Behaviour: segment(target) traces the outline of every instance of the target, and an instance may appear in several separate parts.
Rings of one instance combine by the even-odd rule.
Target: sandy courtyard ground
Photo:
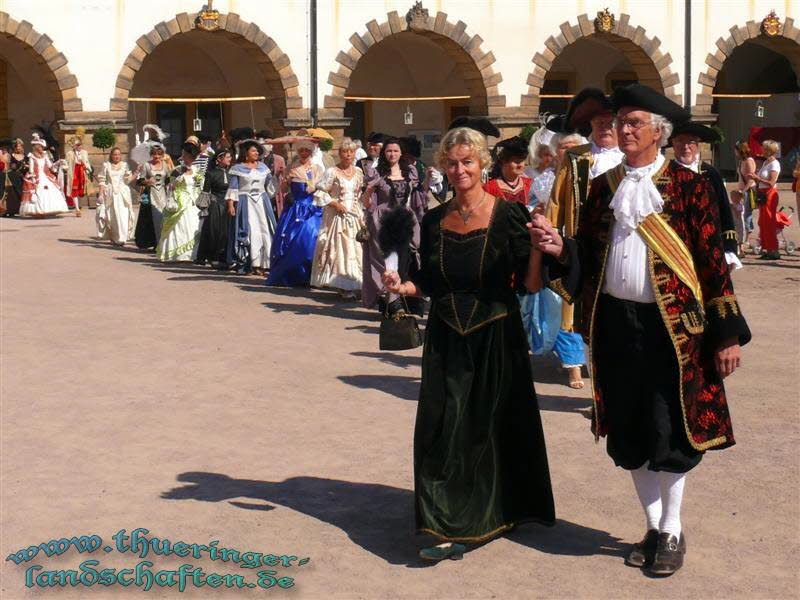
[[[413,536],[412,436],[420,371],[420,351],[393,353],[377,350],[377,316],[323,291],[267,289],[259,278],[219,275],[204,267],[159,264],[152,255],[91,240],[94,212],[85,210],[84,219],[0,220],[2,311],[2,548],[4,557],[54,539],[96,535],[103,539],[97,551],[85,555],[72,548],[57,557],[30,549],[31,560],[5,559],[0,573],[2,598],[142,598],[139,587],[93,585],[50,589],[26,586],[26,580],[46,571],[76,569],[86,559],[119,570],[150,560],[153,572],[187,563],[208,573],[243,575],[239,582],[255,584],[264,569],[295,580],[292,588],[161,587],[156,583],[146,597],[163,598],[469,598],[797,598],[799,590],[797,559],[800,548],[798,366],[800,339],[800,254],[768,265],[749,257],[733,281],[755,339],[743,351],[743,367],[727,383],[738,445],[709,455],[687,480],[683,519],[688,541],[687,564],[676,576],[658,581],[622,564],[627,545],[641,537],[645,523],[628,474],[616,468],[589,433],[589,393],[571,391],[549,364],[535,367],[559,520],[555,527],[525,526],[468,554],[463,561],[427,565],[416,558],[420,540]],[[146,527],[150,537],[288,558],[261,557],[262,567],[248,568],[212,558],[197,545],[200,558],[119,552],[112,534]],[[798,240],[796,223],[788,234]]]

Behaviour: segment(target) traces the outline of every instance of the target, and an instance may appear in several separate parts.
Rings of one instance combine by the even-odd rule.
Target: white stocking
[[[686,473],[679,473],[659,472],[660,490],[663,508],[663,513],[660,520],[659,529],[662,532],[668,532],[680,539],[682,529],[681,524],[680,513]]]
[[[662,497],[659,479],[659,473],[648,470],[647,465],[631,471],[634,484],[641,503],[645,511],[648,531],[652,529],[659,530],[660,521],[662,520]]]

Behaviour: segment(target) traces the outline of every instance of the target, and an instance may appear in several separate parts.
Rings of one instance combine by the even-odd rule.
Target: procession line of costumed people
[[[490,156],[486,135],[499,137],[499,131],[486,119],[463,118],[445,134],[435,160],[446,179],[404,151],[401,140],[376,134],[368,139],[366,155],[356,159],[355,144],[345,139],[336,167],[323,168],[314,138],[295,139],[298,160],[277,176],[264,157],[272,149],[250,129],[231,134],[237,164],[224,147],[214,155],[197,140],[186,140],[180,166],[168,172],[157,253],[161,260],[194,260],[244,272],[266,273],[268,285],[320,285],[349,295],[361,288],[362,302],[387,314],[421,313],[427,299],[430,303],[422,360],[422,377],[414,437],[415,515],[417,530],[440,541],[419,552],[428,561],[462,557],[469,544],[483,543],[527,521],[555,524],[555,511],[544,437],[528,352],[556,351],[576,388],[583,384],[573,370],[585,363],[584,341],[591,345],[592,430],[616,465],[628,470],[645,513],[646,534],[625,556],[625,563],[657,576],[670,575],[682,567],[687,546],[680,518],[686,474],[700,463],[705,451],[735,444],[722,380],[739,366],[740,348],[751,336],[733,291],[730,272],[740,266],[726,239],[733,228],[730,207],[712,167],[698,161],[698,144],[713,134],[689,120],[689,113],[651,88],[635,84],[616,89],[610,99],[600,90],[586,89],[572,99],[566,115],[549,118],[528,144],[517,138],[499,141]],[[130,177],[113,153],[103,179],[109,227],[123,226],[129,201],[112,184]],[[154,174],[159,167],[159,141],[146,140]],[[660,149],[672,141],[677,160],[666,161]],[[528,152],[534,155],[534,168],[525,174]],[[428,208],[431,193],[440,203]],[[142,180],[152,188],[155,177]]]
[[[682,567],[688,546],[680,515],[687,473],[698,466],[706,450],[727,448],[735,443],[722,379],[739,367],[741,347],[751,336],[734,293],[726,248],[725,202],[707,168],[683,164],[682,160],[666,160],[660,149],[668,143],[694,148],[706,131],[689,122],[689,112],[650,88],[635,84],[616,89],[610,99],[599,90],[587,90],[572,99],[567,115],[549,124],[563,147],[575,133],[592,134],[592,143],[564,148],[545,207],[522,205],[528,183],[514,178],[522,168],[522,148],[518,141],[499,142],[495,163],[519,162],[501,172],[501,180],[484,187],[480,171],[490,163],[485,137],[471,128],[455,128],[444,136],[437,160],[455,191],[452,200],[427,212],[420,225],[420,269],[407,279],[391,268],[382,277],[389,291],[405,296],[430,298],[414,444],[416,528],[442,542],[421,550],[421,557],[432,560],[462,557],[468,545],[484,542],[526,521],[555,523],[550,477],[519,297],[550,288],[575,310],[567,325],[591,345],[593,384],[592,431],[596,439],[605,438],[607,452],[615,464],[630,472],[645,514],[646,534],[625,555],[625,563],[655,576],[669,576]],[[612,128],[613,148],[604,151],[599,139]]]

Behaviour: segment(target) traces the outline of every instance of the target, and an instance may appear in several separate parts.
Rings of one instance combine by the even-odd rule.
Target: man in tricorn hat
[[[544,282],[570,302],[581,295],[580,330],[591,344],[594,381],[592,428],[596,438],[605,436],[607,451],[616,465],[630,471],[646,516],[647,533],[626,557],[626,564],[643,568],[653,576],[669,576],[682,566],[686,549],[686,536],[681,529],[680,510],[687,471],[697,466],[706,450],[727,448],[735,443],[722,380],[740,365],[740,347],[752,338],[734,293],[724,255],[718,209],[707,179],[673,161],[666,161],[660,150],[670,136],[674,122],[689,120],[687,111],[650,88],[636,84],[617,89],[612,96],[616,131],[625,161],[593,180],[573,238],[564,239],[543,216],[535,215],[531,227],[535,246],[548,255],[544,269]]]
[[[701,160],[700,153],[700,143],[716,144],[721,141],[718,133],[714,130],[699,123],[689,121],[675,125],[670,140],[676,159],[681,165],[707,177],[718,206],[722,231],[726,261],[731,271],[741,268],[742,265],[738,257],[738,241],[730,201],[721,175],[712,165]]]
[[[384,139],[387,137],[385,134],[377,132],[371,132],[367,138],[367,145],[366,147],[367,157],[357,161],[356,166],[362,169],[362,170],[366,175],[368,170],[372,170],[376,169],[382,148]]]
[[[617,135],[612,123],[614,117],[610,100],[603,91],[597,88],[588,87],[582,90],[571,100],[567,113],[563,118],[551,119],[547,124],[547,128],[557,133],[568,133],[577,132],[583,135],[590,134],[590,143],[573,147],[567,150],[562,164],[553,186],[553,191],[547,209],[547,216],[553,225],[563,229],[562,233],[569,237],[574,235],[579,209],[586,198],[591,180],[622,162],[624,155],[618,148]]]

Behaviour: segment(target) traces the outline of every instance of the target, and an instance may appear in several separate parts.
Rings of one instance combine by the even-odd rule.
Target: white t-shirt
[[[770,179],[770,172],[776,172],[780,173],[781,168],[778,160],[773,158],[770,162],[765,162],[759,171],[758,174],[759,177],[765,179]],[[759,188],[764,189],[771,187],[770,185],[759,182]]]

